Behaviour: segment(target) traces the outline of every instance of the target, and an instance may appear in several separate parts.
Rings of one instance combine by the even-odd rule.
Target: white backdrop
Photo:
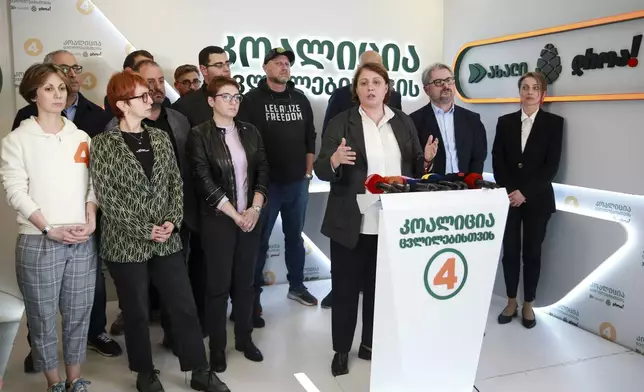
[[[12,9],[15,82],[19,83],[25,69],[51,51],[64,48],[74,53],[84,70],[81,76],[83,94],[101,106],[109,76],[121,69],[124,57],[134,49],[145,49],[151,52],[164,69],[167,81],[172,84],[173,69],[182,64],[197,64],[198,53],[204,46],[217,45],[225,48],[234,62],[232,73],[246,91],[255,85],[263,73],[261,66],[264,53],[271,47],[291,47],[297,58],[292,73],[299,88],[305,91],[313,106],[318,134],[318,149],[322,121],[328,98],[336,86],[346,84],[352,76],[360,53],[368,49],[379,50],[385,58],[397,90],[403,95],[403,109],[409,113],[427,102],[421,87],[420,78],[423,67],[442,58],[442,0],[431,0],[420,3],[413,0],[401,0],[394,6],[382,0],[369,3],[328,0],[323,3],[288,0],[273,4],[257,1],[245,2],[242,9],[237,2],[216,2],[209,0],[195,0],[179,3],[175,0],[96,0],[11,0]],[[328,258],[314,243],[325,249],[327,240],[319,232],[319,224],[305,239],[306,255],[305,279],[310,280],[330,277]],[[285,282],[284,243],[279,220],[272,235],[265,276],[268,284]],[[325,205],[325,198],[311,198],[308,214],[317,219]],[[177,94],[168,87],[170,98],[174,100]],[[19,107],[25,101],[18,97]]]

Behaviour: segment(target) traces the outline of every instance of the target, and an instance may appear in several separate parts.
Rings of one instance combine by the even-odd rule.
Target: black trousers
[[[114,281],[123,313],[125,338],[130,370],[140,373],[150,372],[154,370],[149,332],[149,283],[155,284],[161,297],[161,301],[168,313],[170,321],[174,346],[179,358],[181,370],[186,371],[207,367],[205,349],[183,256],[181,251],[167,256],[156,256],[144,263],[123,263],[107,262],[108,268]]]
[[[535,299],[541,266],[541,249],[546,233],[547,225],[552,213],[531,209],[526,205],[519,207],[510,207],[505,230],[503,245],[503,257],[502,262],[507,294],[508,298],[517,298],[521,264],[521,253],[523,258],[524,301],[531,302]]]
[[[350,249],[333,240],[330,241],[332,280],[333,303],[332,310],[332,331],[333,349],[337,352],[350,352],[357,323],[360,289],[363,288],[362,329],[362,344],[372,348],[376,270],[378,235],[361,235],[355,249]]]
[[[206,333],[205,303],[206,301],[206,268],[200,233],[196,231],[190,231],[189,242],[189,247],[190,249],[187,261],[190,282],[200,324],[203,332]]]
[[[206,268],[206,324],[210,339],[210,352],[212,353],[225,350],[227,341],[226,326],[227,303],[232,282],[234,282],[235,294],[232,299],[235,315],[235,339],[239,342],[244,342],[251,338],[253,328],[252,323],[252,309],[255,296],[254,281],[255,266],[257,257],[260,237],[260,221],[251,233],[247,233],[242,231],[230,217],[222,215],[202,217],[202,245],[204,252]]]

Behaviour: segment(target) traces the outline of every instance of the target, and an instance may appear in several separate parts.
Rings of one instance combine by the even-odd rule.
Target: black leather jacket
[[[224,214],[216,208],[225,195],[236,208],[237,202],[237,194],[234,168],[229,149],[225,142],[224,130],[216,126],[212,119],[193,128],[189,133],[186,147],[186,151],[189,158],[194,188],[198,196],[201,215]],[[241,142],[246,154],[247,161],[248,207],[252,204],[255,192],[260,192],[267,201],[268,171],[268,165],[262,140],[259,132],[256,127],[248,123],[235,121]]]

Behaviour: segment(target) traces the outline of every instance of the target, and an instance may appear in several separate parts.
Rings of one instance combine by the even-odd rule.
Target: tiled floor
[[[499,298],[493,298],[475,386],[482,392],[535,392],[548,391],[592,392],[596,391],[641,392],[644,384],[644,357],[570,325],[544,315],[538,315],[539,325],[535,330],[527,331],[517,322],[507,326],[496,325],[496,315],[504,304]],[[254,332],[254,339],[266,358],[264,362],[258,364],[248,361],[239,353],[229,349],[229,369],[221,376],[234,392],[305,392],[304,387],[295,378],[295,373],[305,373],[320,392],[367,392],[369,388],[369,363],[358,359],[355,351],[350,359],[350,375],[333,378],[330,372],[330,362],[333,354],[330,339],[330,311],[319,308],[308,308],[286,299],[286,286],[276,286],[266,289],[263,297],[267,328]],[[92,381],[91,391],[134,391],[135,375],[128,371],[126,358],[109,359],[91,352],[83,374]],[[23,324],[6,374],[4,392],[33,392],[45,390],[42,376],[22,374],[22,361],[28,349],[25,339],[26,331]],[[189,391],[184,374],[179,371],[177,359],[165,351],[159,344],[154,344],[155,366],[160,369],[162,381],[167,392]],[[328,292],[330,281],[309,283],[310,290],[321,299]],[[158,343],[163,338],[159,326],[153,326],[153,339]],[[115,304],[110,304],[109,320],[113,320],[116,314]]]

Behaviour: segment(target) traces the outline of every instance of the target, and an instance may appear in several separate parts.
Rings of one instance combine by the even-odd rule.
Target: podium
[[[380,210],[373,344],[370,392],[472,392],[474,384],[503,238],[509,204],[506,189],[358,195],[358,204],[362,213],[376,202]]]

